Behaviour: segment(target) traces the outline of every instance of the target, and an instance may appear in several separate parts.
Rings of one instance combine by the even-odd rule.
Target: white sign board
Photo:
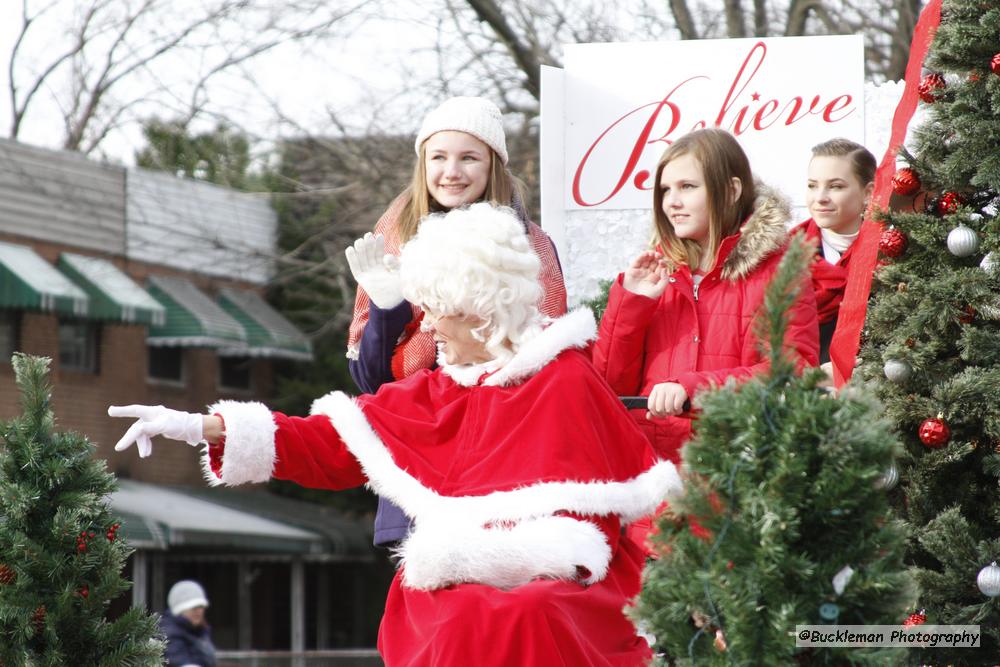
[[[882,139],[899,91],[880,91],[872,108],[872,87],[865,84],[862,36],[818,37],[683,41],[667,43],[618,43],[565,45],[564,69],[543,66],[541,108],[541,222],[559,249],[571,304],[595,295],[600,280],[614,277],[650,240],[653,176],[657,160],[672,140],[693,129],[718,126],[733,132],[748,153],[755,175],[790,198],[800,214],[804,212],[805,172],[813,145],[834,137],[844,137],[866,145],[880,160],[885,147]],[[873,131],[865,117],[872,112],[879,124]]]
[[[733,132],[747,153],[757,176],[793,197],[802,191],[801,159],[814,144],[839,135],[862,143],[864,136],[864,69],[862,36],[850,36],[684,41],[664,43],[619,43],[566,45],[565,50],[565,138],[564,197],[566,209],[630,209],[650,207],[651,176],[660,155],[673,140],[691,130],[715,126]]]

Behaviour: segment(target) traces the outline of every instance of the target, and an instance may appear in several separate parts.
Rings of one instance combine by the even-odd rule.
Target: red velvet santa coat
[[[811,276],[817,304],[819,325],[836,319],[844,294],[847,278],[848,268],[854,244],[848,247],[836,263],[830,263],[823,257],[821,230],[812,218],[795,227],[792,233],[802,233],[816,246],[817,254],[810,266]]]
[[[391,585],[378,643],[387,667],[644,665],[651,652],[621,611],[639,591],[642,554],[629,538],[621,536],[621,525],[648,514],[680,485],[673,464],[656,461],[647,441],[581,351],[597,329],[589,311],[577,311],[553,322],[496,371],[482,367],[448,367],[423,371],[354,400],[337,391],[315,402],[310,418],[289,417],[253,403],[221,402],[211,409],[225,418],[226,443],[209,448],[205,462],[207,475],[218,483],[238,484],[278,477],[312,487],[338,489],[368,483],[374,491],[400,505],[415,521],[415,528],[401,548],[402,565]]]
[[[723,383],[728,377],[745,378],[767,369],[767,357],[760,353],[752,328],[767,286],[783,255],[787,237],[788,206],[784,200],[763,189],[752,214],[737,233],[722,240],[715,268],[702,279],[696,298],[691,273],[686,265],[671,273],[668,286],[658,300],[628,292],[622,285],[623,273],[612,286],[593,354],[594,364],[619,395],[648,395],[656,383],[679,382],[691,398],[704,388]],[[807,284],[791,312],[785,344],[798,355],[800,365],[818,364],[818,329],[815,297]],[[647,420],[643,409],[631,412],[660,457],[678,462],[680,448],[690,437],[692,423],[689,415]]]

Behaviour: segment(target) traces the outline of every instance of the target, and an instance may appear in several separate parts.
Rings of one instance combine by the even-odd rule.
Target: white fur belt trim
[[[571,580],[587,585],[601,581],[606,575],[612,551],[602,531],[592,523],[562,516],[550,516],[523,521],[511,527],[487,528],[452,522],[443,517],[418,524],[399,550],[403,563],[402,578],[406,587],[423,590],[432,590],[459,583],[477,583],[507,589],[522,585],[538,578]],[[578,566],[586,569],[587,573],[582,578]]]
[[[674,465],[668,461],[661,461],[634,478],[626,481],[580,481],[546,482],[507,491],[499,491],[480,496],[443,496],[425,487],[409,473],[397,466],[384,444],[371,427],[357,403],[345,394],[334,392],[314,402],[311,413],[327,415],[348,448],[360,463],[374,491],[392,501],[417,520],[438,516],[459,517],[473,525],[484,525],[500,521],[513,521],[548,516],[563,511],[584,515],[616,515],[628,522],[650,514],[668,497],[679,495],[683,487]]]

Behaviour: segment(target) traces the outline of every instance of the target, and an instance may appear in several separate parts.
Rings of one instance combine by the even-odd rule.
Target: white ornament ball
[[[1000,593],[1000,568],[994,560],[990,565],[985,567],[978,573],[977,580],[977,585],[982,593],[990,597],[997,597]]]
[[[876,482],[875,485],[877,489],[883,489],[887,491],[893,489],[897,484],[899,480],[899,471],[894,461],[892,462],[889,467]]]
[[[977,252],[980,244],[978,236],[974,230],[962,224],[960,224],[947,235],[947,245],[949,252],[958,257],[967,257]]]
[[[994,273],[1000,265],[1000,260],[994,252],[990,252],[985,255],[980,263],[980,268],[988,273]]]
[[[900,383],[904,382],[910,378],[912,374],[912,368],[909,363],[903,360],[891,359],[885,362],[883,370],[885,375],[891,382]]]

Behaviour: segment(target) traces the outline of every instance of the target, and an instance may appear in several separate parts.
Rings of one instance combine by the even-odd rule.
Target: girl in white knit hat
[[[556,317],[566,313],[566,290],[554,245],[546,233],[527,218],[515,178],[507,168],[508,156],[501,112],[491,101],[478,97],[452,97],[426,115],[414,144],[417,157],[410,186],[396,198],[375,226],[374,232],[357,241],[350,253],[350,265],[358,286],[354,314],[348,337],[348,354],[351,374],[360,390],[373,394],[383,384],[407,377],[420,370],[435,367],[437,350],[431,335],[420,331],[421,310],[404,299],[398,282],[381,280],[379,270],[387,255],[398,256],[401,246],[415,235],[421,220],[431,213],[444,212],[481,201],[514,208],[542,265],[538,278],[543,290],[538,306],[542,316]],[[410,520],[396,507],[380,498],[375,527],[375,545],[388,546],[401,540],[409,530]]]

